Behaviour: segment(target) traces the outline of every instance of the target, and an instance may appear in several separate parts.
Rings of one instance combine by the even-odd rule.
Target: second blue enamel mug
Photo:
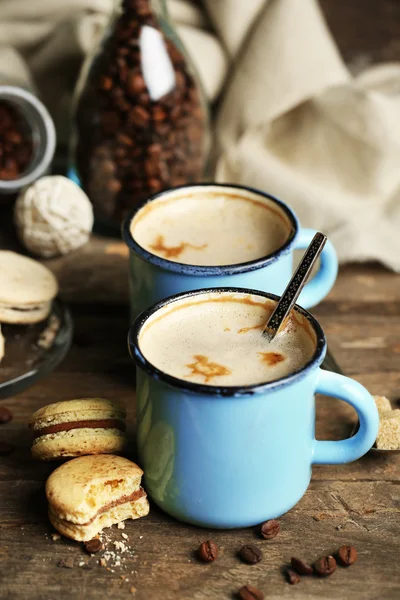
[[[175,294],[203,288],[213,288],[226,286],[256,289],[279,294],[283,292],[292,274],[294,249],[306,249],[317,231],[300,227],[297,217],[288,205],[267,193],[247,187],[235,185],[208,183],[185,186],[164,191],[153,196],[133,211],[126,219],[123,226],[123,238],[130,250],[130,263],[129,270],[131,315],[134,319],[140,312],[156,302]],[[178,197],[224,193],[227,197],[251,199],[255,202],[267,205],[280,214],[287,225],[287,237],[283,245],[271,254],[250,261],[227,265],[198,265],[186,264],[157,255],[141,246],[132,235],[132,224],[142,209],[148,209],[152,203],[168,202]],[[308,282],[301,294],[298,303],[305,308],[309,308],[317,304],[329,293],[336,279],[338,267],[337,255],[332,244],[328,240],[322,253],[319,271],[312,280]],[[229,211],[229,200],[224,210]]]

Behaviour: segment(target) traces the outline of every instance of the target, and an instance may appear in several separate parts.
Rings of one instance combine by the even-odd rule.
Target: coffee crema
[[[309,321],[295,309],[288,318],[284,330],[270,343],[261,336],[262,329],[276,305],[275,301],[260,296],[227,292],[207,292],[170,303],[157,311],[143,325],[139,337],[139,347],[145,358],[154,366],[165,373],[183,380],[214,386],[241,386],[258,384],[276,380],[298,371],[312,359],[316,349],[316,335]]]
[[[245,190],[227,187],[199,187],[172,191],[148,203],[137,213],[132,222],[130,231],[134,239],[141,247],[158,256],[168,260],[185,264],[215,266],[239,264],[269,256],[285,244],[291,235],[293,228],[288,216],[277,204],[261,195]]]

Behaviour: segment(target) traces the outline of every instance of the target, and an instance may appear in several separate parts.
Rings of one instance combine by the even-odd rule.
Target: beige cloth
[[[180,34],[196,66],[210,101],[220,100],[215,130],[217,142],[215,179],[252,185],[273,193],[293,206],[303,225],[321,229],[329,235],[336,247],[341,261],[375,259],[400,272],[400,63],[371,68],[357,77],[351,75],[339,54],[315,0],[203,0],[203,6],[194,0],[168,0],[168,7]],[[81,62],[98,40],[112,8],[113,0],[70,0],[59,3],[52,0],[0,0],[0,40],[4,46],[0,53],[0,80],[8,77],[18,81],[32,79],[55,118],[59,139],[67,139],[71,96]]]

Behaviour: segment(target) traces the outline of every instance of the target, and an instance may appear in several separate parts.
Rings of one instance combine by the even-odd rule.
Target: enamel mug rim
[[[151,196],[131,211],[125,219],[122,226],[122,237],[127,246],[141,258],[160,268],[185,275],[205,276],[216,275],[230,275],[244,273],[260,269],[275,262],[288,253],[294,248],[297,236],[300,230],[299,222],[295,214],[289,206],[274,196],[259,189],[248,186],[226,183],[211,183],[207,182],[179,186],[166,189]],[[273,202],[284,212],[291,222],[292,229],[288,239],[282,246],[272,253],[260,258],[245,262],[228,265],[192,265],[169,260],[154,254],[145,249],[136,242],[130,230],[132,222],[138,212],[148,204],[174,192],[184,189],[207,188],[232,188],[237,190],[247,191],[265,198]]]
[[[168,297],[154,304],[139,314],[131,326],[128,333],[128,346],[131,357],[139,367],[155,379],[166,384],[170,387],[177,388],[193,394],[224,397],[246,397],[277,390],[295,383],[307,376],[311,370],[317,369],[321,364],[326,353],[327,344],[325,335],[319,323],[307,310],[296,304],[293,310],[297,311],[308,320],[316,335],[316,347],[313,357],[300,370],[276,380],[259,384],[236,386],[211,386],[183,380],[168,374],[154,366],[143,354],[139,346],[139,338],[141,330],[148,318],[160,309],[167,305],[184,299],[203,294],[228,293],[246,295],[255,295],[278,301],[281,296],[271,293],[251,289],[235,287],[219,287],[217,288],[204,288],[181,293]]]

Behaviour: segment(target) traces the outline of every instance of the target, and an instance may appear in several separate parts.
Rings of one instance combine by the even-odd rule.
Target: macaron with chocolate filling
[[[40,460],[49,460],[93,454],[120,453],[126,445],[125,424],[126,412],[124,408],[109,400],[98,398],[85,398],[51,404],[40,409],[33,414],[29,424],[34,434],[32,449],[33,457]]]
[[[79,541],[86,541],[91,539],[104,529],[127,519],[136,519],[147,515],[149,511],[149,505],[145,491],[141,486],[142,470],[134,463],[125,458],[113,455],[98,455],[81,457],[67,462],[59,467],[51,474],[46,483],[46,494],[49,505],[49,519],[57,531],[70,538]]]

